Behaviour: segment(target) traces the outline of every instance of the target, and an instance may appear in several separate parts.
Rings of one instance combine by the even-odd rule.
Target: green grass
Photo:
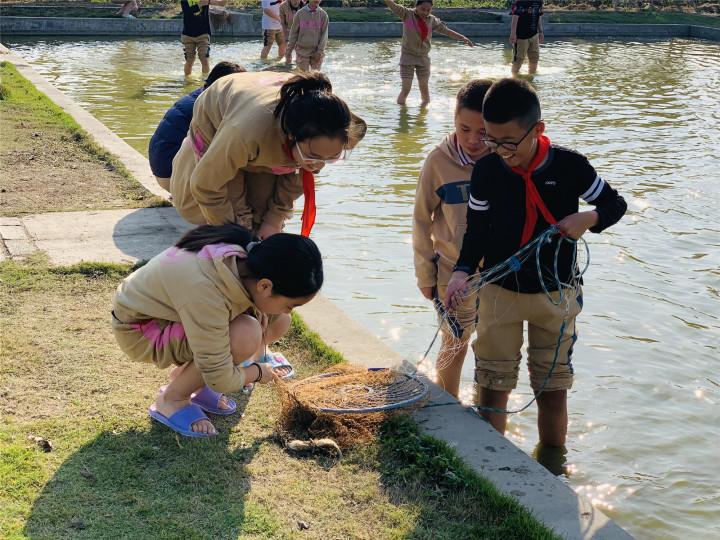
[[[66,113],[19,73],[10,62],[4,61],[0,63],[0,120],[3,125],[3,136],[0,142],[0,171],[6,182],[0,204],[0,214],[17,215],[41,211],[78,210],[124,206],[142,207],[167,205],[166,201],[151,194],[135,180],[122,163],[100,146]]]
[[[166,377],[152,366],[129,362],[117,348],[109,328],[109,302],[118,283],[132,268],[122,265],[84,263],[70,267],[50,267],[42,254],[23,262],[0,262],[0,508],[0,538],[290,538],[445,539],[470,538],[516,539],[554,538],[514,501],[498,494],[489,484],[469,470],[446,445],[420,433],[412,419],[397,416],[385,424],[376,443],[350,449],[340,461],[327,457],[296,458],[283,449],[274,430],[280,400],[271,386],[257,387],[250,398],[234,395],[245,415],[213,420],[221,434],[210,440],[183,439],[148,419],[146,409]],[[326,346],[295,316],[291,332],[276,347],[292,360],[301,378],[343,359]],[[28,436],[41,436],[53,442],[53,451],[44,453]],[[299,532],[297,521],[309,522],[311,529]]]
[[[704,26],[720,27],[720,17],[716,16],[694,14],[690,13],[657,11],[635,12],[590,11],[586,12],[556,12],[546,11],[547,22],[556,23],[587,23],[610,24],[682,24]]]

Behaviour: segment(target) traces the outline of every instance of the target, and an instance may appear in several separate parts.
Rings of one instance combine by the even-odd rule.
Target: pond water
[[[643,42],[567,40],[550,42],[542,48],[541,72],[535,80],[551,140],[584,152],[599,171],[627,198],[629,209],[625,219],[602,235],[587,234],[593,259],[585,280],[585,309],[579,320],[580,337],[575,350],[576,383],[569,396],[570,420],[567,454],[570,485],[639,538],[720,538],[720,494],[718,456],[720,437],[720,203],[717,151],[720,141],[720,44],[682,39]],[[418,95],[413,92],[407,109],[395,105],[399,43],[395,40],[330,41],[325,68],[337,91],[370,126],[368,135],[347,164],[329,166],[318,179],[318,220],[313,233],[326,258],[326,295],[400,353],[414,360],[426,349],[435,329],[433,312],[415,288],[411,252],[411,217],[416,180],[424,157],[451,128],[455,92],[468,78],[507,75],[511,51],[498,41],[481,41],[474,50],[439,39],[433,49],[432,105],[425,113],[418,110]],[[173,39],[10,39],[8,45],[31,62],[38,70],[142,153],[166,107],[201,83],[183,80],[180,43]],[[213,40],[213,60],[233,59],[258,70],[259,40]],[[510,418],[508,437],[531,454],[537,441],[535,407]],[[526,373],[512,399],[515,405],[526,402],[530,395]],[[472,381],[472,361],[467,359],[462,384],[467,397]],[[299,219],[289,229],[296,232]]]

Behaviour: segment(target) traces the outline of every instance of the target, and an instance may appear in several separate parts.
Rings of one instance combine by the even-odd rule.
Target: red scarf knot
[[[556,225],[557,221],[547,208],[539,193],[532,179],[532,174],[537,167],[543,162],[548,154],[551,143],[549,138],[542,134],[538,139],[538,148],[536,153],[529,165],[527,171],[517,167],[512,167],[512,171],[520,175],[523,179],[525,186],[525,206],[526,214],[520,243],[520,247],[525,246],[531,239],[537,223],[538,215],[538,209],[547,223],[551,225]]]

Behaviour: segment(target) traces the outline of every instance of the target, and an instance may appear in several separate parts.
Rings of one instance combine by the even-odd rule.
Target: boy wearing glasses
[[[482,260],[481,270],[486,270],[506,260],[553,224],[566,236],[577,240],[588,230],[598,233],[620,220],[627,208],[625,200],[599,176],[584,156],[574,151],[552,144],[546,135],[537,94],[527,82],[517,79],[501,79],[489,89],[484,101],[485,143],[493,152],[476,163],[472,175],[467,213],[467,228],[458,260],[447,290],[445,304],[451,310],[462,299],[468,277]],[[567,430],[567,392],[573,382],[572,351],[576,339],[575,318],[582,308],[581,290],[565,290],[566,302],[559,302],[558,287],[549,275],[539,276],[533,255],[506,277],[480,289],[476,340],[473,344],[476,361],[475,376],[480,406],[505,410],[510,393],[517,383],[525,320],[528,327],[528,361],[531,385],[537,396],[540,445],[564,446]],[[574,266],[574,246],[564,241],[558,253],[557,272],[564,287],[570,284]],[[553,273],[558,236],[541,250],[540,267]],[[506,414],[499,412],[481,412],[501,434],[506,429]],[[596,208],[579,212],[579,198]],[[560,305],[554,305],[543,291],[545,287]],[[560,343],[552,376],[546,380]],[[559,335],[564,320],[564,333]]]
[[[413,220],[413,240],[414,262],[418,288],[423,296],[434,303],[440,317],[444,315],[442,301],[459,252],[465,230],[470,179],[475,162],[490,152],[481,140],[486,136],[482,113],[482,105],[485,94],[492,84],[491,79],[471,80],[457,94],[454,120],[455,130],[430,152],[422,168],[417,186]],[[475,322],[475,298],[465,298],[461,307],[447,317],[443,328],[442,343],[437,362],[437,383],[454,396],[458,396],[461,370]]]

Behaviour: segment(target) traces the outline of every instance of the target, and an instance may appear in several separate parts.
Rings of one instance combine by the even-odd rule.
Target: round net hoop
[[[367,377],[350,376],[346,373],[338,372],[325,373],[307,378],[292,385],[290,391],[295,398],[324,413],[344,414],[381,412],[408,406],[422,399],[429,391],[428,384],[415,376],[384,368],[371,368],[366,371]],[[314,395],[313,389],[318,389],[317,395]],[[379,379],[379,374],[386,375]]]

